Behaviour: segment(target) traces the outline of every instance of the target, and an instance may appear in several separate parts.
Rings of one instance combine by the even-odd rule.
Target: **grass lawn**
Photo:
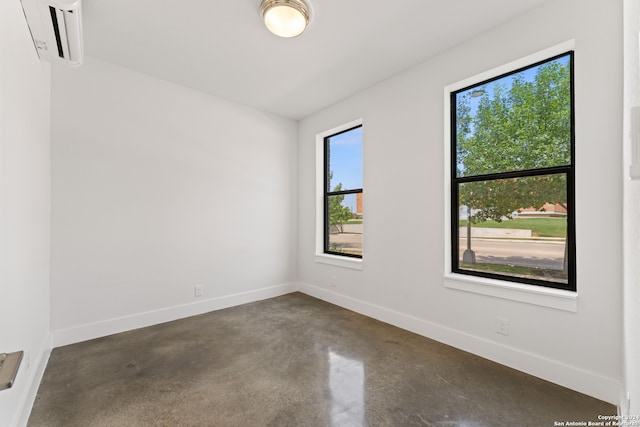
[[[529,267],[494,264],[483,264],[485,263],[469,264],[461,263],[460,268],[464,269],[480,271],[485,271],[497,273],[503,273],[520,275],[527,276],[531,276],[533,275],[532,271],[536,269]]]
[[[483,223],[472,224],[473,227],[488,228],[498,228],[521,229],[532,230],[533,237],[557,237],[564,238],[566,235],[566,228],[567,222],[566,218],[516,218],[518,219],[506,220],[501,222],[491,221],[481,222]],[[460,227],[467,226],[467,220],[460,220]]]

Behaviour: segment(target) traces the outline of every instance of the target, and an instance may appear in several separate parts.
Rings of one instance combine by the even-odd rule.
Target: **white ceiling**
[[[312,10],[311,26],[300,37],[284,40],[271,34],[262,23],[259,11],[260,0],[84,0],[83,24],[86,55],[162,79],[286,117],[300,119],[416,64],[438,53],[550,0],[308,0]]]

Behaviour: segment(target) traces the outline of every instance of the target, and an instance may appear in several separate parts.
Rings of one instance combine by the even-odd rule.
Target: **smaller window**
[[[362,141],[362,126],[360,125],[331,135],[324,138],[324,191],[324,253],[358,258],[362,258],[363,238]]]

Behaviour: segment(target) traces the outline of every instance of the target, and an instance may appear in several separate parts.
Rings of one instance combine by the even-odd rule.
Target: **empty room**
[[[640,0],[458,0],[454,1],[276,0],[191,1],[3,0],[0,4],[0,426],[9,426],[486,426],[640,425]]]

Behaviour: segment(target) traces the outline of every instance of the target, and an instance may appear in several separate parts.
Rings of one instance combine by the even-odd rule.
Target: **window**
[[[324,166],[323,170],[324,180],[323,188],[324,224],[324,245],[323,252],[327,254],[358,258],[362,258],[363,226],[362,151],[362,126],[358,125],[324,137]]]
[[[523,68],[451,92],[451,271],[456,273],[575,291],[574,133],[573,55],[571,51]]]

